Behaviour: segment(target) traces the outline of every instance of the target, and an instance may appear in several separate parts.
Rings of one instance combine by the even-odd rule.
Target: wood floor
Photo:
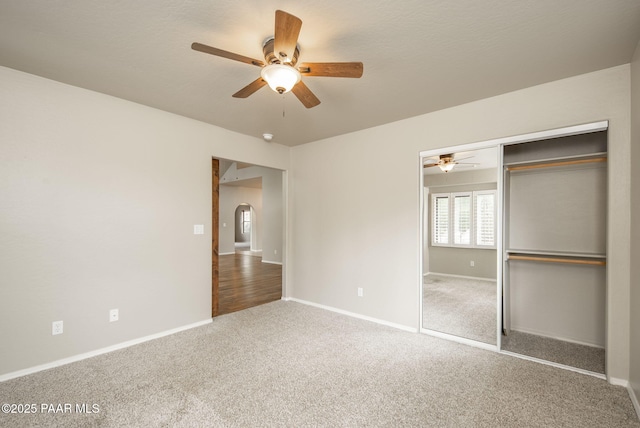
[[[219,286],[218,290],[219,304],[219,315],[230,313],[281,299],[282,295],[282,265],[263,263],[261,257],[242,254],[220,255],[219,262]]]

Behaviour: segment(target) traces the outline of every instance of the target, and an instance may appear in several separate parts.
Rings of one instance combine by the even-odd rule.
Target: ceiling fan
[[[300,78],[304,76],[344,77],[359,78],[363,75],[363,62],[341,62],[319,63],[309,62],[297,64],[300,52],[297,42],[302,23],[300,19],[284,11],[276,10],[275,15],[275,29],[274,36],[267,39],[263,44],[264,61],[258,60],[195,42],[191,46],[194,50],[256,66],[262,68],[260,77],[231,96],[238,98],[246,98],[267,84],[275,91],[281,94],[292,91],[307,109],[321,104],[319,100]]]
[[[431,159],[426,162],[423,166],[425,168],[438,166],[442,171],[446,173],[450,171],[457,165],[475,166],[478,164],[472,163],[462,163],[458,161],[469,159],[473,156],[463,158],[455,159],[454,154],[441,154],[436,161],[436,159]]]

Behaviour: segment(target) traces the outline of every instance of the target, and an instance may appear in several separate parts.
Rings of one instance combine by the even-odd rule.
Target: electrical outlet
[[[109,313],[109,321],[111,322],[118,321],[119,319],[119,310],[117,309],[111,309]]]
[[[357,291],[358,293],[358,297],[363,297],[363,289],[362,287],[358,287]]]
[[[277,249],[275,249],[274,252],[275,255],[279,254],[278,253]]]
[[[52,324],[52,335],[58,335],[63,333],[63,321],[54,321]]]
[[[475,266],[475,262],[474,261],[470,261],[470,266],[473,267]]]
[[[194,234],[196,235],[200,235],[204,234],[204,225],[194,225]]]

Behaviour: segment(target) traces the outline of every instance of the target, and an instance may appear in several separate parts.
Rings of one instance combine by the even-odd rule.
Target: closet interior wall
[[[516,332],[604,350],[606,321],[606,224],[607,202],[607,131],[599,132],[503,146],[504,186],[503,261],[503,330],[506,337]],[[556,363],[571,365],[571,357],[565,361],[560,356]],[[595,370],[604,374],[604,351],[600,370]],[[569,347],[567,352],[577,352]]]

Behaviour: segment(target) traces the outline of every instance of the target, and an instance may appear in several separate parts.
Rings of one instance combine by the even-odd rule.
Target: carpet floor
[[[605,373],[605,349],[583,345],[512,330],[510,334],[502,337],[502,349],[508,351],[590,371],[603,374]]]
[[[0,414],[0,425],[8,427],[52,426],[71,427],[131,427],[154,426],[189,427],[582,427],[640,427],[626,389],[610,385],[600,379],[428,336],[399,330],[293,302],[279,301],[218,317],[211,324],[71,364],[0,383],[0,396],[3,403],[63,404],[85,403],[99,412],[90,413],[38,411],[34,414]]]
[[[495,280],[484,280],[454,277],[435,274],[429,274],[424,277],[423,286],[423,327],[429,329],[495,345],[497,341],[497,289]]]

